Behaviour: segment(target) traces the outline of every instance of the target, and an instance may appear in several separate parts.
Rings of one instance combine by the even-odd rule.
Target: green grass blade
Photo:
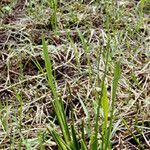
[[[81,133],[81,137],[83,138],[81,138],[85,143],[85,138],[86,140],[85,135],[85,129],[84,120],[82,120]]]
[[[115,104],[114,106],[116,94],[119,80],[121,75],[120,62],[119,62],[115,65],[114,76],[112,86],[112,99],[111,110],[110,119],[110,123],[107,136],[107,140],[105,146],[105,150],[110,147],[110,137],[112,128],[113,120],[114,110]]]
[[[43,134],[41,130],[38,137],[38,139],[40,150],[45,150],[44,141],[44,132]]]
[[[54,30],[55,30],[57,26],[57,13],[58,5],[58,1],[56,0],[48,0],[49,5],[52,11],[51,14],[50,23],[53,31]]]
[[[73,150],[79,150],[80,148],[78,140],[76,136],[77,134],[75,130],[74,123],[72,126],[71,124],[71,129],[73,142]]]
[[[42,40],[43,50],[45,62],[45,65],[47,73],[48,79],[48,83],[51,89],[55,99],[59,98],[58,97],[56,90],[56,89],[55,85],[52,71],[52,67],[51,58],[49,56],[48,51],[48,47],[45,40],[44,35],[42,35]]]
[[[64,136],[66,142],[69,144],[71,139],[70,136],[69,127],[68,126],[66,117],[63,104],[61,97],[60,99],[56,101],[57,103],[55,105],[55,112],[58,112],[57,118],[59,119],[59,123]]]
[[[79,57],[79,53],[77,47],[76,47],[74,42],[72,38],[71,37],[70,33],[68,32],[67,31],[67,36],[68,40],[71,44],[71,46],[74,50],[75,57],[76,63],[78,67],[79,70],[80,68],[80,64]]]
[[[125,126],[128,130],[132,136],[134,140],[139,144],[137,145],[141,145],[139,141],[136,137],[132,132],[130,129],[130,128],[127,123],[125,119],[122,117],[121,116],[122,122],[123,122]]]
[[[92,131],[90,124],[90,116],[86,106],[83,101],[80,97],[79,95],[78,98],[80,102],[86,116],[86,119],[84,120],[88,120],[87,121],[86,125],[87,124],[89,134],[91,134],[91,129]],[[84,126],[84,128],[85,128],[85,127]]]
[[[95,118],[94,134],[94,138],[92,134],[91,138],[91,142],[90,147],[91,150],[95,150],[98,149],[98,136],[99,128],[98,126],[99,116],[101,104],[102,99],[103,95],[103,91],[105,84],[105,80],[107,72],[108,61],[109,55],[109,43],[107,46],[106,57],[105,68],[103,77],[102,82],[102,84],[101,82],[98,76],[98,84],[100,87],[100,83],[101,83],[101,92],[96,94],[96,100],[98,103],[97,110]]]
[[[83,47],[86,53],[86,54],[90,52],[89,51],[87,43],[84,37],[79,29],[77,31],[81,41]]]
[[[102,130],[102,145],[101,143],[102,150],[106,141],[107,135],[107,125],[108,121],[109,107],[109,102],[107,94],[107,91],[105,85],[104,86],[103,91],[102,104],[101,104],[103,111],[103,115]]]
[[[90,138],[90,150],[97,150],[98,149],[97,138],[95,140],[95,134],[92,135],[91,133]],[[97,133],[96,132],[96,134],[97,134]]]
[[[82,138],[81,141],[81,150],[87,150],[86,144]]]
[[[78,29],[77,31],[81,41],[83,48],[85,51],[87,59],[88,68],[88,72],[90,80],[92,80],[91,77],[92,79],[91,74],[92,76],[92,71],[90,59],[90,54],[89,56],[90,52],[89,49],[88,44],[85,39],[80,30]]]
[[[105,86],[104,84],[103,93],[102,102],[102,106],[104,118],[104,126],[106,129],[107,125],[108,118],[109,108],[109,102],[107,94],[107,91]]]
[[[52,104],[54,110],[60,126],[63,133],[64,138],[67,143],[71,142],[70,141],[70,135],[66,119],[66,116],[64,110],[62,99],[58,97],[58,95],[56,89],[55,80],[53,76],[52,70],[52,66],[51,59],[49,57],[48,51],[48,47],[45,41],[44,36],[42,36],[43,51],[44,55],[45,63],[48,79],[48,83],[49,85],[55,100]]]
[[[65,141],[63,141],[63,140],[59,134],[58,135],[56,131],[50,131],[53,137],[57,143],[59,148],[62,150],[68,150],[68,148],[66,146]]]

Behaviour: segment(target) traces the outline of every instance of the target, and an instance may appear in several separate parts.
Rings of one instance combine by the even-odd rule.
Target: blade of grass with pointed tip
[[[52,67],[51,58],[49,56],[48,51],[48,47],[45,40],[44,35],[42,35],[42,39],[43,51],[44,56],[45,64],[46,69],[48,78],[48,83],[51,89],[55,99],[59,98],[58,97],[56,90],[55,84],[54,81],[56,79],[53,78]]]
[[[64,110],[62,99],[58,97],[57,90],[56,92],[56,87],[55,83],[56,83],[52,73],[52,67],[51,58],[49,56],[48,51],[48,47],[45,41],[44,35],[42,35],[42,41],[44,57],[45,63],[48,79],[48,83],[50,87],[50,88],[52,91],[52,93],[54,97],[54,102],[52,102],[52,105],[54,110],[56,114],[56,116],[57,118],[62,131],[65,141],[69,144],[70,140],[70,135],[67,122],[66,120],[66,116]]]
[[[92,76],[91,78],[92,71],[90,59],[89,52],[90,52],[88,46],[88,45],[84,37],[79,29],[77,31],[81,41],[83,48],[85,51],[87,59],[88,68],[88,72],[90,80],[91,80]]]

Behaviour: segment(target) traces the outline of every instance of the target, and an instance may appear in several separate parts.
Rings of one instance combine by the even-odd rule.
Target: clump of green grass
[[[62,136],[55,130],[53,129],[55,125],[53,123],[49,128],[48,126],[48,130],[51,134],[60,149],[65,150],[77,150],[81,149],[84,150],[88,149],[89,145],[91,150],[97,150],[100,148],[104,150],[111,149],[111,145],[110,141],[111,137],[111,133],[113,125],[113,121],[115,100],[117,89],[118,83],[120,76],[120,64],[118,63],[116,64],[114,72],[114,77],[112,85],[112,99],[111,106],[109,109],[109,102],[105,85],[105,81],[107,70],[108,61],[109,55],[109,51],[107,51],[106,58],[105,66],[105,70],[101,84],[99,84],[100,89],[101,87],[101,92],[97,94],[95,98],[97,102],[97,107],[96,111],[95,118],[94,132],[91,132],[90,132],[90,139],[87,144],[86,137],[84,131],[85,131],[85,127],[83,126],[82,130],[80,131],[75,127],[73,116],[72,117],[72,122],[70,125],[67,121],[67,118],[65,113],[63,101],[61,96],[58,96],[56,82],[52,72],[52,67],[51,58],[49,58],[48,49],[48,47],[43,36],[42,38],[43,50],[47,75],[47,79],[48,83],[53,95],[54,99],[52,102],[53,109],[55,113],[57,119],[59,123],[60,128],[62,132]],[[99,119],[100,111],[101,107],[103,111],[101,142],[99,142],[98,133],[99,135]],[[81,39],[84,45],[83,37],[82,37],[80,32],[79,32]],[[108,118],[110,112],[110,119],[108,122]],[[91,131],[92,131],[92,123],[90,127],[91,129]]]

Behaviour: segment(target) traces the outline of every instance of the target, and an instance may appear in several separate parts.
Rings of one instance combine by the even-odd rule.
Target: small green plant
[[[48,0],[48,3],[51,9],[51,13],[50,24],[52,28],[52,30],[55,30],[57,26],[57,15],[58,1],[56,0]]]
[[[106,59],[105,70],[103,78],[101,85],[100,85],[102,90],[101,91],[100,95],[97,95],[96,98],[98,104],[97,106],[97,110],[95,116],[95,122],[94,133],[90,132],[90,139],[89,144],[87,144],[85,139],[86,139],[84,131],[87,129],[85,127],[83,123],[82,129],[81,131],[77,130],[74,121],[73,116],[72,118],[72,122],[71,124],[67,123],[67,120],[62,99],[60,96],[58,96],[55,79],[52,73],[52,66],[51,59],[48,54],[48,48],[43,35],[42,40],[43,50],[44,56],[47,75],[47,80],[53,95],[54,99],[52,102],[53,109],[55,113],[57,119],[62,132],[62,136],[58,134],[58,133],[54,128],[55,124],[51,124],[51,127],[48,127],[48,130],[51,134],[58,146],[61,150],[79,150],[79,149],[83,150],[87,150],[89,145],[91,150],[97,150],[101,147],[102,150],[106,150],[111,148],[110,141],[112,128],[113,124],[114,106],[115,99],[118,83],[120,76],[120,64],[118,63],[116,64],[114,72],[114,77],[112,87],[112,103],[110,109],[110,120],[108,123],[109,109],[109,104],[106,87],[105,86],[105,81],[107,69],[108,60],[109,54],[109,50],[107,53]],[[98,136],[99,130],[99,120],[100,108],[102,108],[103,112],[102,134],[102,141],[100,144]],[[82,102],[82,106],[84,106],[84,110],[86,110],[86,106]],[[91,130],[92,132],[92,126],[91,128],[90,126]]]

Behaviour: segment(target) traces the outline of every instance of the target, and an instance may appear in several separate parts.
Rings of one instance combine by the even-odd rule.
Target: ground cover
[[[2,0],[0,3],[0,96],[0,149],[58,149],[56,143],[47,129],[51,120],[55,125],[56,130],[60,131],[56,117],[52,107],[53,96],[48,84],[45,76],[46,72],[42,41],[42,32],[48,44],[49,55],[52,59],[53,74],[57,83],[57,93],[62,96],[68,123],[71,123],[72,109],[74,113],[75,126],[82,127],[82,121],[87,121],[87,109],[91,118],[90,122],[94,127],[94,116],[97,106],[95,99],[96,95],[101,89],[97,82],[97,76],[101,83],[105,70],[107,53],[109,51],[107,71],[105,81],[110,107],[112,102],[111,99],[112,83],[114,75],[114,67],[116,62],[120,61],[121,67],[121,75],[115,100],[115,104],[113,126],[111,137],[111,141],[112,149],[149,149],[150,145],[150,70],[150,4],[149,0],[127,0],[123,1],[117,0],[111,1],[107,0],[103,1],[90,0],[86,1],[77,1],[73,0],[69,1],[58,1],[58,6],[53,8],[50,6],[47,0],[40,1],[40,0],[31,1],[21,0]],[[102,115],[100,111],[101,116],[99,120],[100,133],[101,133]],[[85,132],[87,144],[89,140],[89,134]],[[83,104],[87,105],[85,109]],[[99,138],[101,141],[101,134]]]

